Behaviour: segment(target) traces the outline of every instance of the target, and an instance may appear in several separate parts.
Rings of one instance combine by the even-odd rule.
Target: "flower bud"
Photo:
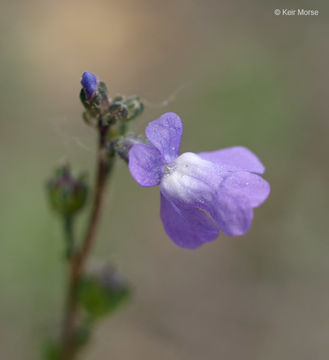
[[[78,178],[74,178],[71,174],[68,165],[64,165],[56,170],[54,177],[49,180],[47,184],[47,188],[49,197],[50,204],[54,211],[61,215],[66,216],[71,216],[78,212],[85,205],[87,198],[88,188],[85,182],[85,176],[81,174]]]
[[[93,74],[89,72],[84,72],[82,76],[81,83],[82,86],[85,92],[87,99],[90,100],[96,91],[99,83],[98,78]]]
[[[127,107],[128,111],[128,113],[127,120],[131,120],[138,116],[143,112],[144,108],[144,106],[142,102],[138,96],[133,96],[135,97],[126,98],[124,102]]]
[[[113,102],[109,108],[109,111],[111,115],[111,117],[117,121],[119,121],[126,120],[128,116],[128,109],[126,105],[122,102]]]
[[[129,152],[132,147],[137,144],[145,144],[147,143],[145,139],[141,137],[134,134],[129,134],[131,135],[124,136],[120,138],[115,142],[114,143],[114,148],[116,152],[124,161],[128,163],[129,159]]]

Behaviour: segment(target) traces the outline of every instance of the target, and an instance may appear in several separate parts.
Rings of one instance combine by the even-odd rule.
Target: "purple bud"
[[[98,78],[93,74],[89,72],[84,72],[82,76],[81,83],[86,94],[87,99],[90,99],[93,95],[97,89],[98,83]]]

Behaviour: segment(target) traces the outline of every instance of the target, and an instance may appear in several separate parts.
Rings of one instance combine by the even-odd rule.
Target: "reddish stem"
[[[64,317],[62,332],[62,348],[64,360],[74,360],[77,353],[77,348],[75,338],[79,313],[79,306],[78,301],[79,291],[79,287],[87,260],[94,242],[97,228],[101,215],[102,204],[104,199],[104,192],[108,175],[109,161],[114,161],[106,156],[106,145],[108,126],[99,128],[99,145],[97,171],[97,177],[95,187],[95,192],[91,214],[87,229],[80,251],[76,252],[71,258],[69,266],[69,280],[66,307]]]

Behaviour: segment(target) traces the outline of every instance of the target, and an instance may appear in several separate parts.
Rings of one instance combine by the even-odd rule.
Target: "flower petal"
[[[227,176],[231,174],[222,167],[209,161],[203,159],[197,155],[192,153],[185,153],[180,156],[170,165],[165,167],[164,175],[161,181],[160,190],[162,195],[161,202],[161,216],[166,232],[176,244],[182,247],[192,249],[196,248],[209,241],[215,240],[219,233],[219,230],[209,213],[215,211],[212,206],[217,206],[217,190],[221,181]]]
[[[243,197],[247,199],[251,207],[257,207],[261,205],[266,199],[269,195],[270,191],[270,186],[268,182],[261,177],[257,175],[248,172],[242,171],[233,173],[222,182],[219,191],[224,191],[233,195],[237,197]]]
[[[227,236],[239,236],[244,234],[250,229],[253,216],[253,211],[247,200],[244,198],[240,198],[228,192],[222,192],[216,206],[215,210],[211,214],[220,230],[224,232]]]
[[[248,172],[241,171],[232,173],[232,175],[225,178],[220,185],[217,194],[217,206],[213,206],[210,213],[220,230],[230,236],[237,236],[245,234],[250,228],[253,217],[253,208],[259,206],[268,197],[270,190],[269,184],[259,176]]]
[[[178,206],[169,200],[161,193],[161,211],[160,213],[164,228],[167,234],[175,244],[183,248],[190,249],[195,249],[207,242],[215,240],[219,236],[219,231],[207,214],[198,208]]]
[[[170,163],[177,157],[179,153],[180,145],[183,129],[182,121],[178,115],[174,113],[164,113],[161,117],[154,121],[150,122],[146,128],[145,133],[147,138],[160,152],[164,158],[166,163]]]
[[[193,221],[197,221],[198,210],[204,211],[214,223],[218,229],[230,236],[236,236],[245,234],[250,228],[253,217],[253,208],[259,206],[267,197],[270,191],[269,184],[259,176],[245,171],[237,171],[229,170],[224,166],[208,161],[193,153],[185,153],[179,156],[169,169],[165,167],[165,173],[161,181],[160,188],[163,195],[173,204],[179,209],[184,209],[185,213],[192,212]],[[183,237],[179,232],[179,238]],[[169,235],[173,238],[173,234]]]
[[[210,152],[205,152],[197,154],[206,160],[207,160],[230,167],[233,170],[238,170],[238,169],[256,173],[263,174],[265,170],[264,165],[260,161],[257,156],[248,149],[244,147],[237,146]]]
[[[155,147],[151,145],[138,144],[133,146],[129,153],[129,169],[131,174],[137,183],[141,186],[145,187],[149,187],[159,185],[162,177],[163,159],[159,151]]]

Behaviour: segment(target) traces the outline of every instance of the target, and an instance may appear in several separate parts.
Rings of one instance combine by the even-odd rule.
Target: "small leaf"
[[[130,298],[131,290],[127,283],[120,278],[117,273],[112,270],[106,269],[108,270],[101,273],[86,277],[81,284],[80,297],[80,303],[81,305],[92,319],[96,320],[112,313],[126,301]]]

